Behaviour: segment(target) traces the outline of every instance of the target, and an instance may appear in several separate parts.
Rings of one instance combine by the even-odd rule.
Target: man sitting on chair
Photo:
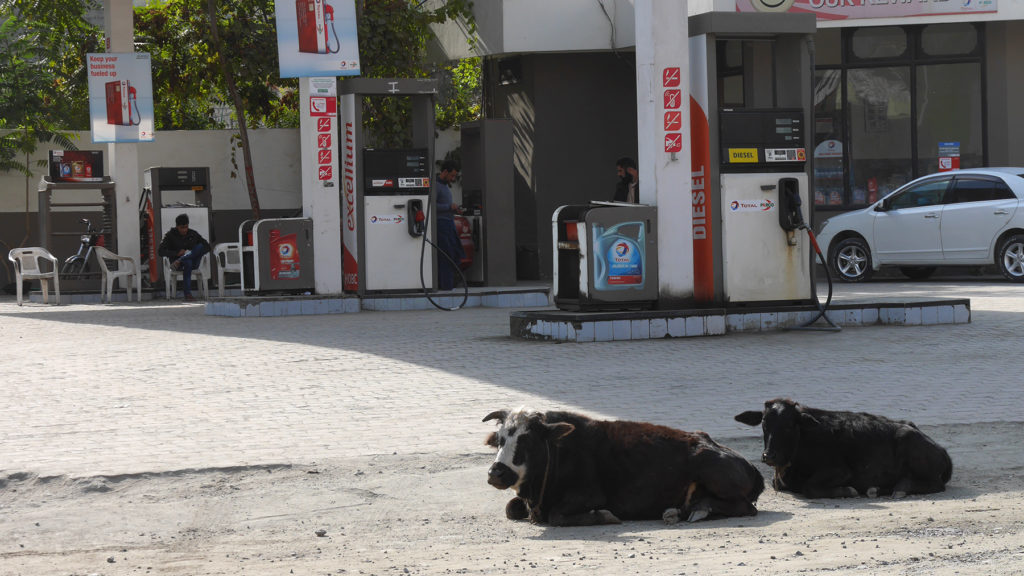
[[[189,301],[195,300],[191,294],[191,279],[192,271],[200,265],[203,256],[210,251],[210,244],[197,232],[189,228],[189,219],[187,214],[179,214],[175,220],[176,226],[166,233],[159,247],[159,255],[170,259],[172,268],[183,271],[183,282],[184,300]]]

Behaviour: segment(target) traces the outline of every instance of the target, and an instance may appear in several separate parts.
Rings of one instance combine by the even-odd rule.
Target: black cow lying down
[[[703,432],[692,433],[647,423],[620,421],[600,421],[569,412],[533,412],[520,409],[512,412],[501,410],[488,414],[483,421],[498,420],[499,429],[488,436],[487,444],[499,450],[488,472],[488,483],[499,489],[513,488],[517,495],[506,505],[506,517],[515,520],[525,519],[557,526],[611,524],[626,520],[662,519],[671,524],[684,517],[690,522],[716,516],[748,516],[757,514],[754,504],[765,487],[760,471],[737,453],[718,444]]]
[[[776,490],[800,493],[811,498],[891,495],[896,498],[911,494],[925,494],[943,491],[952,474],[952,462],[946,450],[908,421],[896,421],[871,414],[822,410],[803,406],[791,400],[782,398],[766,401],[763,411],[748,411],[735,416],[736,421],[753,426],[762,424],[764,444],[763,461],[775,469],[773,485]]]

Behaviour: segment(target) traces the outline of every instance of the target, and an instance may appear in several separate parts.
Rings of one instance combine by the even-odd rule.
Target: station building
[[[705,0],[688,4],[690,16],[708,12],[808,12],[816,14],[813,146],[815,223],[837,213],[864,206],[916,177],[947,169],[986,166],[1024,166],[1024,36],[1024,0],[782,0]],[[558,206],[613,198],[617,157],[637,155],[635,25],[631,0],[491,0],[474,4],[477,31],[469,45],[457,29],[439,34],[450,56],[484,55],[484,116],[510,118],[514,126],[517,267],[519,278],[548,278],[551,273],[550,215]],[[734,71],[742,71],[744,59],[760,59],[758,66],[785,66],[767,45],[759,48],[756,36],[737,41],[723,39],[717,44],[719,107],[752,107]]]

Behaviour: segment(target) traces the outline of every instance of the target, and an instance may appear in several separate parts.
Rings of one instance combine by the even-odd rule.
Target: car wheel
[[[842,240],[831,253],[830,262],[830,267],[834,275],[844,282],[859,282],[869,279],[872,273],[870,250],[862,239],[854,237]]]
[[[931,266],[907,266],[899,268],[902,274],[903,274],[910,279],[915,280],[923,280],[928,278],[936,271],[937,267]]]
[[[1010,280],[1016,282],[1024,282],[1024,235],[1012,235],[1002,243],[998,252],[997,265],[1003,275]]]

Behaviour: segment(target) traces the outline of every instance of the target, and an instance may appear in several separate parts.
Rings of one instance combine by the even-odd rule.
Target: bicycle
[[[89,269],[94,246],[103,246],[104,242],[103,237],[100,232],[94,229],[90,220],[82,218],[79,223],[85,224],[87,229],[87,233],[80,236],[80,245],[77,253],[67,258],[63,264],[60,273],[62,275],[81,275],[86,273]]]

